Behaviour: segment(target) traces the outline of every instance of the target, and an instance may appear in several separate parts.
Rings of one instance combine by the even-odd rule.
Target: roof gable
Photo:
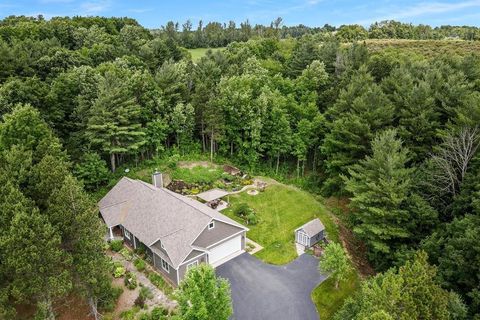
[[[197,201],[175,193],[167,189],[159,188],[139,180],[134,180],[124,177],[100,200],[99,205],[101,214],[108,226],[121,224],[149,247],[160,240],[173,265],[176,269],[193,249],[192,244],[213,218],[246,230],[245,227],[203,204]]]

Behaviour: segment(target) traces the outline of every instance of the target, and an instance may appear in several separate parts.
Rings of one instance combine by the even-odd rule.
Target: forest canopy
[[[93,192],[108,181],[109,170],[166,154],[208,153],[213,157],[222,156],[243,167],[296,178],[301,185],[324,196],[348,198],[350,211],[346,223],[366,246],[368,260],[378,272],[386,272],[363,286],[360,295],[348,302],[342,314],[369,314],[369,289],[411,280],[411,269],[418,268],[428,275],[427,282],[441,300],[442,313],[453,295],[457,307],[465,302],[469,317],[480,316],[480,151],[480,56],[477,50],[448,50],[432,55],[416,42],[409,46],[372,49],[367,39],[388,39],[433,40],[429,49],[459,43],[478,47],[479,28],[445,26],[441,27],[417,26],[391,21],[376,23],[366,29],[360,26],[285,27],[280,19],[267,26],[224,24],[212,22],[194,29],[189,21],[182,26],[172,22],[158,30],[147,30],[130,18],[51,18],[8,17],[0,21],[0,206],[0,304],[21,303],[31,296],[43,312],[50,312],[51,302],[75,289],[96,305],[109,301],[109,289],[101,267],[105,262],[102,256],[90,256],[87,252],[101,252],[101,228],[91,233],[93,202],[83,188]],[[30,261],[29,269],[18,269],[33,251],[44,256],[51,269],[39,274],[36,264],[45,261]],[[224,47],[193,62],[187,48]],[[85,247],[74,247],[79,236],[87,238]],[[76,213],[63,206],[69,202],[78,203]],[[101,290],[95,292],[90,283],[102,283]],[[354,301],[361,301],[361,309],[353,309]],[[12,315],[10,307],[1,316]],[[81,268],[93,264],[97,269]]]

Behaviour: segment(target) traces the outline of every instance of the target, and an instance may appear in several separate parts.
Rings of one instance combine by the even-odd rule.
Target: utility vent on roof
[[[155,171],[155,172],[152,176],[152,183],[155,187],[159,188],[163,188],[163,176],[161,172]]]

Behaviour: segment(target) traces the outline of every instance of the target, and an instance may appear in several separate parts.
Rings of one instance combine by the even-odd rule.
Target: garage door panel
[[[209,263],[212,264],[220,260],[241,250],[242,249],[241,244],[241,235],[239,235],[220,244],[214,247],[210,248],[209,257]]]

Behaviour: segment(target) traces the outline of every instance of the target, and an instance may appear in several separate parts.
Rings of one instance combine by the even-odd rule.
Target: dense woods
[[[297,182],[324,196],[348,197],[350,212],[345,221],[367,248],[368,259],[380,274],[365,283],[358,294],[339,313],[352,318],[375,314],[376,319],[459,319],[480,317],[480,127],[480,55],[474,53],[427,55],[407,47],[372,51],[362,39],[442,39],[450,37],[472,40],[480,38],[479,28],[415,26],[393,22],[376,23],[367,30],[358,26],[312,28],[282,26],[278,19],[270,27],[211,23],[194,30],[190,22],[183,25],[183,32],[174,22],[152,32],[128,18],[54,18],[48,21],[41,18],[10,17],[0,21],[0,172],[0,301],[3,318],[14,315],[13,305],[28,302],[37,303],[39,318],[52,318],[54,300],[73,292],[85,296],[93,310],[108,304],[113,294],[104,272],[102,233],[90,196],[83,190],[96,191],[118,167],[165,154],[205,153],[228,158],[241,166],[273,175],[296,177]],[[374,309],[386,301],[380,294],[421,296],[414,308],[407,299],[399,302],[413,313],[399,315],[400,305]],[[194,63],[185,47],[226,47],[223,51],[210,52]],[[405,286],[411,290],[390,293]]]

